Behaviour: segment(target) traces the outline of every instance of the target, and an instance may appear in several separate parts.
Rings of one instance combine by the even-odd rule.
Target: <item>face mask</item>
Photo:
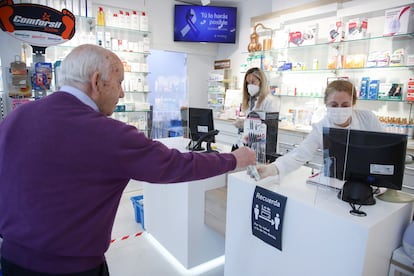
[[[328,117],[331,122],[337,125],[341,125],[345,123],[350,117],[352,114],[352,107],[328,107],[327,110],[327,115]]]
[[[260,88],[258,85],[250,84],[248,84],[247,86],[248,94],[249,92],[250,96],[254,96],[259,92]]]

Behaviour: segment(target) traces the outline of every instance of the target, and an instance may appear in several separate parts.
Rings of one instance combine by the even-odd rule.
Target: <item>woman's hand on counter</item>
[[[279,172],[278,171],[277,166],[272,163],[264,165],[257,165],[256,167],[261,179],[263,179],[272,176],[277,176]]]

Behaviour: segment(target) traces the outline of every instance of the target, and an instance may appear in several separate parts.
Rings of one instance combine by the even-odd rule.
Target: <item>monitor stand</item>
[[[201,146],[201,142],[199,143],[196,141],[190,140],[190,141],[187,146],[186,149],[193,151],[204,151],[205,149]]]
[[[414,201],[414,196],[404,193],[394,189],[387,188],[387,190],[383,193],[377,196],[376,197],[381,200],[389,202],[400,203],[405,203]]]
[[[207,141],[207,148],[206,152],[208,153],[212,153],[213,152],[218,153],[218,151],[217,150],[213,150],[211,146],[211,142],[212,143],[210,140],[208,143]]]

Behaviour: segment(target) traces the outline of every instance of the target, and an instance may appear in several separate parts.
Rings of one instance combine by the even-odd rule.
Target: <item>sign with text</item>
[[[220,69],[227,69],[231,68],[231,63],[230,59],[227,59],[223,60],[215,60],[214,63],[214,68],[215,70]]]
[[[175,5],[174,12],[174,41],[193,42],[234,43],[236,39],[237,7],[228,7],[192,5]]]
[[[27,3],[15,4],[10,0],[2,0],[0,3],[0,28],[4,31],[12,36],[33,46],[40,46],[45,47],[60,44],[65,42],[73,37],[75,33],[75,16],[69,10],[65,9],[61,11],[56,10],[47,6]]]
[[[252,205],[251,220],[252,234],[268,244],[282,251],[282,235],[284,212],[286,205],[287,197],[281,195],[258,186],[256,186],[253,197]]]

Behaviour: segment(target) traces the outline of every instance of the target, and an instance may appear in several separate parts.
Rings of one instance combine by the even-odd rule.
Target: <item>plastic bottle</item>
[[[314,58],[313,60],[312,69],[314,70],[318,70],[319,68],[319,63],[317,58]]]
[[[100,26],[105,26],[105,18],[104,11],[102,7],[99,7],[98,11],[97,20],[97,25]]]
[[[131,18],[132,23],[131,26],[132,24],[132,29],[138,30],[140,29],[139,25],[139,21],[140,19],[138,14],[136,10],[133,10],[132,13]]]
[[[126,20],[125,15],[123,10],[119,10],[118,15],[118,24],[120,25],[117,25],[121,28],[125,28],[126,27],[125,20],[125,18]]]
[[[148,15],[144,12],[142,12],[140,17],[140,21],[139,26],[140,24],[140,30],[143,31],[148,31]]]

